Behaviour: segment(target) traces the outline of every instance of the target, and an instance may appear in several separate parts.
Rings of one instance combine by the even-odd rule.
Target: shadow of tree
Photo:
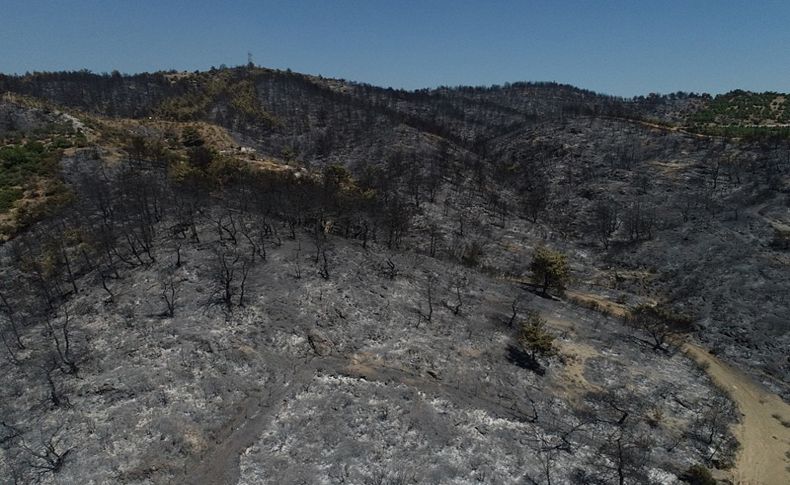
[[[508,361],[525,369],[532,371],[541,376],[545,375],[546,369],[538,361],[515,345],[509,345],[507,351],[507,357]]]

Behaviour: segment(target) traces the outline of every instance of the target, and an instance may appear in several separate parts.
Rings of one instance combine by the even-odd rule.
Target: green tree
[[[215,158],[215,153],[210,149],[202,145],[187,148],[187,158],[190,166],[203,170],[207,170]]]
[[[519,344],[524,352],[528,354],[534,362],[538,356],[547,357],[556,354],[556,349],[554,343],[555,337],[546,330],[547,322],[537,311],[530,311],[526,319],[522,322],[518,337]]]
[[[353,179],[349,171],[343,165],[337,164],[331,164],[326,167],[323,172],[323,178],[325,189],[326,191],[333,192],[337,190],[353,183]]]
[[[205,141],[200,133],[196,128],[191,126],[188,126],[183,129],[182,134],[182,142],[185,147],[190,148],[202,146],[205,144]]]
[[[554,289],[561,293],[563,292],[569,278],[570,274],[566,256],[560,252],[552,250],[546,247],[540,246],[535,251],[530,267],[533,282],[541,287],[543,294],[547,294],[549,289]]]
[[[125,148],[131,160],[140,161],[146,158],[148,151],[148,147],[146,141],[144,137],[137,135],[133,135],[130,139]]]

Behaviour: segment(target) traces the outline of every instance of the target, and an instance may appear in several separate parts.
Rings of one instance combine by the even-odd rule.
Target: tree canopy
[[[535,250],[530,267],[533,282],[540,287],[543,293],[547,294],[549,289],[553,289],[560,293],[564,291],[570,275],[569,269],[566,256],[560,252],[552,250],[546,247],[540,246]]]
[[[555,354],[556,350],[554,344],[554,336],[546,330],[546,321],[537,311],[531,311],[526,319],[522,322],[518,337],[519,344],[524,352],[530,355],[530,358],[534,361],[538,355],[547,357]]]

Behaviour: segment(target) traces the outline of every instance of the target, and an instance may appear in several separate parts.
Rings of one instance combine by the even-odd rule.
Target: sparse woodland
[[[0,483],[576,483],[594,484],[703,483],[739,469],[738,406],[684,350],[688,341],[733,364],[783,398],[790,397],[788,240],[790,232],[790,147],[783,132],[768,129],[739,138],[712,125],[723,122],[725,99],[687,94],[624,100],[552,83],[523,83],[485,88],[458,87],[409,92],[250,66],[204,72],[100,75],[82,72],[0,76],[0,232],[0,376]]]

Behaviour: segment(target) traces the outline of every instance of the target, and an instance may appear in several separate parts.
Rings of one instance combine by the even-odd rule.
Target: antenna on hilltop
[[[253,56],[251,52],[248,52],[247,55],[247,67],[250,68],[254,67]]]

